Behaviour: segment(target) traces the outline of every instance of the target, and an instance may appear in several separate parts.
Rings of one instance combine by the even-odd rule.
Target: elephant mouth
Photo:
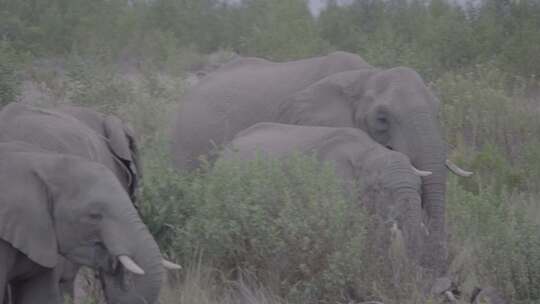
[[[108,288],[114,287],[113,289],[121,290],[125,292],[129,291],[135,287],[134,278],[134,274],[128,270],[124,267],[119,265],[112,271],[100,271],[99,274],[102,282],[107,282],[108,283],[103,285],[104,289],[108,294]]]
[[[80,245],[74,248],[63,254],[67,259],[82,265],[90,267],[101,271],[112,272],[116,267],[117,262],[109,253],[104,244],[100,242],[94,242],[96,243]]]

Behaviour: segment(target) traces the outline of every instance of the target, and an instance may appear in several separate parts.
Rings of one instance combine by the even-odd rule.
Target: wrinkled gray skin
[[[129,197],[114,174],[105,166],[79,157],[48,152],[24,142],[0,143],[0,248],[0,290],[5,290],[7,283],[11,284],[14,304],[55,304],[62,303],[58,282],[59,277],[58,268],[61,256],[74,263],[84,265],[110,274],[110,279],[129,289],[137,288],[133,295],[146,298],[144,302],[135,300],[129,303],[154,303],[158,298],[163,272],[160,253],[156,243],[139,217]],[[132,258],[147,274],[141,275],[130,274],[117,259],[122,254]],[[4,301],[5,294],[0,292],[0,303]],[[143,286],[137,283],[141,280],[150,283]]]
[[[54,110],[45,110],[18,103],[10,103],[0,110],[0,142],[19,140],[36,145],[46,150],[66,154],[74,155],[103,164],[113,172],[133,201],[135,200],[137,189],[141,175],[139,156],[133,132],[116,117],[112,115],[106,116],[90,109],[78,107],[61,107]],[[60,263],[63,269],[60,281],[63,292],[72,297],[74,289],[74,281],[80,266]],[[122,299],[131,297],[127,291],[119,291],[117,284],[105,284],[107,298],[113,303],[137,303]],[[153,284],[155,280],[147,276],[148,282],[141,279],[137,281],[137,285]],[[103,282],[110,282],[105,274],[101,277]]]
[[[447,154],[446,145],[442,139],[437,118],[439,102],[414,70],[402,67],[382,70],[371,67],[357,55],[341,52],[337,52],[326,56],[285,63],[275,63],[260,59],[250,58],[236,60],[204,78],[182,99],[172,132],[173,136],[172,152],[176,167],[182,169],[193,169],[199,165],[197,159],[230,140],[237,133],[259,122],[277,122],[286,124],[359,128],[365,131],[376,141],[382,145],[405,154],[417,169],[433,172],[431,176],[422,178],[422,204],[427,216],[426,222],[430,233],[426,245],[428,249],[421,263],[436,276],[443,275],[447,266],[447,246],[445,222],[445,196],[447,175],[445,164]]]
[[[0,141],[18,140],[34,144],[46,150],[75,155],[103,164],[115,174],[132,199],[135,199],[136,191],[141,177],[140,163],[137,146],[134,136],[133,131],[114,115],[107,116],[87,108],[68,106],[60,107],[53,110],[46,110],[18,103],[10,103],[2,108],[0,112]]]
[[[239,133],[231,142],[223,153],[222,159],[230,159],[251,160],[262,154],[263,157],[275,158],[279,159],[289,157],[295,153],[314,154],[322,162],[329,162],[334,166],[336,174],[344,183],[345,188],[366,207],[370,213],[377,215],[376,231],[372,231],[371,235],[377,234],[373,241],[377,243],[376,250],[387,256],[389,238],[396,227],[404,238],[408,259],[417,266],[423,249],[423,238],[426,232],[423,224],[420,192],[421,178],[414,174],[410,161],[404,154],[384,148],[362,131],[354,128],[339,128],[300,126],[271,123],[259,123]],[[354,192],[358,182],[360,192]]]

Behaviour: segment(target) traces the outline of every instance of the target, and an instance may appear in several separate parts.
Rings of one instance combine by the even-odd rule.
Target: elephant
[[[243,161],[255,159],[259,157],[282,159],[297,153],[308,155],[313,154],[322,163],[329,163],[334,166],[336,175],[342,182],[344,188],[351,198],[360,202],[376,219],[371,243],[375,243],[374,249],[388,255],[390,236],[399,234],[404,241],[406,255],[413,266],[417,266],[423,249],[423,240],[426,234],[421,205],[421,177],[430,174],[413,167],[409,159],[402,153],[389,150],[379,144],[363,131],[355,128],[340,128],[290,125],[275,123],[259,123],[239,133],[227,146],[217,162],[235,159]]]
[[[105,273],[132,296],[130,303],[156,303],[160,290],[164,271],[160,251],[155,241],[135,210],[130,198],[115,175],[104,165],[81,157],[47,151],[25,142],[2,142],[0,146],[0,187],[2,194],[0,198],[0,290],[6,290],[6,284],[10,284],[13,304],[32,304],[36,303],[53,304],[63,303],[58,282],[60,274],[59,262],[64,258],[76,264],[81,264]],[[0,304],[6,295],[3,291],[0,295]]]
[[[141,167],[137,144],[135,139],[134,132],[117,117],[113,115],[104,115],[91,109],[72,106],[65,106],[52,110],[42,109],[19,103],[14,102],[4,106],[0,112],[0,141],[18,140],[34,144],[47,150],[63,153],[77,155],[101,163],[110,169],[117,177],[134,202],[136,202],[136,193],[141,177]]]
[[[404,67],[381,69],[370,66],[359,56],[343,52],[335,52],[326,56],[281,63],[276,63],[254,58],[239,59],[219,69],[202,79],[200,83],[190,89],[182,99],[172,127],[172,157],[177,169],[190,170],[199,167],[201,156],[213,160],[212,152],[232,139],[235,134],[259,122],[271,122],[297,125],[359,128],[383,146],[405,154],[416,168],[433,173],[429,176],[422,178],[422,205],[427,214],[427,227],[430,233],[426,245],[430,248],[422,259],[422,264],[431,269],[434,276],[441,276],[446,272],[448,255],[445,216],[445,199],[447,172],[445,165],[459,175],[471,175],[447,160],[447,145],[442,138],[437,117],[440,103],[415,70]]]
[[[126,126],[120,119],[113,115],[106,116],[91,109],[69,106],[61,107],[55,110],[42,109],[18,103],[10,103],[2,108],[0,112],[0,142],[6,142],[16,140],[27,142],[49,151],[77,156],[100,163],[113,172],[134,203],[141,174],[139,155],[133,131]],[[63,271],[60,278],[63,292],[68,296],[73,297],[75,278],[79,269],[79,265],[62,265]],[[171,269],[178,269],[178,266],[164,261],[164,265]],[[116,285],[108,285],[111,295],[114,291]],[[107,281],[105,274],[101,281]],[[117,298],[118,303],[124,303]]]

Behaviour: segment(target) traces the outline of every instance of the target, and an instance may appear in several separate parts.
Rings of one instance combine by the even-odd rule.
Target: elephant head
[[[0,237],[22,252],[37,264],[47,268],[56,267],[59,262],[59,254],[72,262],[103,271],[123,283],[123,291],[139,299],[128,303],[154,303],[157,299],[160,289],[163,271],[161,254],[153,238],[139,217],[130,199],[112,172],[102,165],[79,157],[44,152],[26,145],[18,147],[13,143],[1,143],[0,148],[0,190],[2,194],[0,209]]]
[[[282,101],[278,113],[279,120],[283,123],[318,126],[345,127],[355,127],[364,130],[376,141],[389,149],[404,153],[416,168],[433,173],[422,178],[422,204],[426,217],[427,230],[429,234],[426,244],[428,249],[421,262],[427,268],[433,270],[434,276],[444,273],[447,263],[447,252],[445,222],[445,197],[447,173],[445,165],[454,165],[447,161],[447,146],[442,137],[437,119],[440,103],[426,86],[421,78],[414,70],[402,67],[385,70],[368,68],[334,74],[319,81]],[[470,173],[453,166],[454,171],[465,175]]]

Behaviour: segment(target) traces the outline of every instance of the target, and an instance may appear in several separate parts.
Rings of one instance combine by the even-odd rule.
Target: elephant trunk
[[[426,216],[427,228],[428,234],[426,238],[424,254],[421,260],[421,264],[432,272],[433,276],[440,276],[446,271],[448,254],[445,216],[445,200],[447,171],[445,165],[447,157],[447,149],[438,129],[438,124],[434,119],[431,113],[421,113],[413,117],[415,129],[413,133],[415,137],[412,142],[418,143],[413,149],[411,159],[413,163],[418,169],[433,172],[428,176],[422,177],[422,206]]]
[[[157,303],[158,298],[164,274],[164,270],[162,264],[162,257],[160,252],[158,246],[146,227],[136,215],[135,210],[129,210],[131,219],[129,225],[123,224],[131,229],[127,230],[123,227],[119,228],[118,223],[111,223],[110,228],[105,230],[104,235],[105,245],[116,259],[120,256],[125,255],[132,259],[144,272],[144,274],[135,274],[120,263],[118,263],[114,273],[108,273],[104,272],[100,274],[104,286],[103,286],[108,303],[119,304],[136,304]]]
[[[393,206],[389,212],[385,212],[391,217],[386,219],[398,225],[404,237],[406,252],[408,259],[417,263],[419,260],[423,251],[423,238],[421,202],[421,197],[418,189],[420,185],[420,178],[407,166],[401,165],[409,160],[406,160],[388,168],[388,172],[386,180],[386,187],[393,190]]]
[[[400,225],[404,236],[407,254],[408,259],[414,263],[418,263],[423,251],[423,239],[421,205],[421,198],[418,192],[414,190],[408,190],[406,191],[400,191],[397,195],[397,200],[398,206],[403,206],[403,212],[402,217],[400,220]]]

